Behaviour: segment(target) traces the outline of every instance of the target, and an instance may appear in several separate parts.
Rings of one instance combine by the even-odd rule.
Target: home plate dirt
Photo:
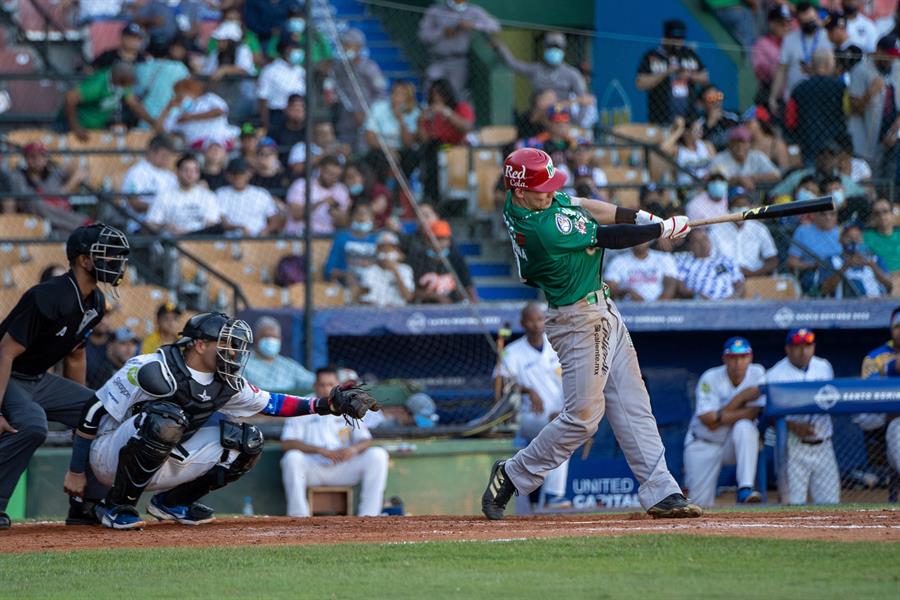
[[[900,510],[875,509],[871,510],[714,513],[699,520],[654,520],[641,513],[623,514],[584,514],[525,517],[510,517],[502,521],[490,522],[478,517],[441,516],[363,518],[327,517],[300,519],[281,517],[224,518],[192,529],[172,523],[150,523],[142,531],[120,532],[94,527],[67,527],[60,523],[35,523],[17,524],[0,534],[0,553],[118,548],[283,545],[354,543],[412,543],[432,541],[499,541],[578,536],[616,536],[646,534],[682,534],[833,541],[900,542]]]

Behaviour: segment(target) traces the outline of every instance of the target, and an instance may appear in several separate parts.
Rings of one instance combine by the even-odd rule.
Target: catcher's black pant
[[[93,396],[93,391],[70,380],[50,374],[35,377],[26,377],[14,375],[10,378],[0,411],[17,433],[5,433],[0,436],[0,511],[4,511],[20,476],[27,466],[32,455],[47,437],[49,421],[62,423],[71,428],[77,427],[84,403]],[[88,488],[85,495],[89,498],[99,498],[105,494],[105,490],[88,471]]]

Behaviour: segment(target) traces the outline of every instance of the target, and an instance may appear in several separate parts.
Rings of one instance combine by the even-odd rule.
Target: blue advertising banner
[[[854,378],[842,378],[826,381],[769,384],[767,388],[767,398],[765,414],[770,417],[777,417],[793,414],[846,414],[866,412],[900,412],[900,379],[896,378],[875,377],[866,379]]]

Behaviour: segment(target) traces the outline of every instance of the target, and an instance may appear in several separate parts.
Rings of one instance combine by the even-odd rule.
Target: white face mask
[[[448,6],[453,10],[460,12],[464,11],[467,7],[467,2],[458,3],[453,0],[448,0]]]
[[[395,262],[399,262],[400,258],[399,252],[395,251],[390,251],[386,252],[379,252],[377,256],[378,260],[384,261]]]

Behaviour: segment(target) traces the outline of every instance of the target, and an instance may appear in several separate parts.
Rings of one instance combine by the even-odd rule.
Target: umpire
[[[5,509],[16,484],[34,452],[44,441],[48,432],[48,419],[73,428],[78,425],[83,406],[94,392],[84,387],[86,373],[85,342],[104,315],[106,300],[102,288],[108,292],[121,282],[128,261],[129,245],[122,232],[112,227],[99,223],[75,229],[67,240],[66,251],[70,269],[66,274],[52,278],[29,289],[0,325],[0,530],[8,528],[11,523]],[[81,502],[71,503],[67,525],[91,522]],[[46,372],[60,360],[64,361],[64,378]]]

